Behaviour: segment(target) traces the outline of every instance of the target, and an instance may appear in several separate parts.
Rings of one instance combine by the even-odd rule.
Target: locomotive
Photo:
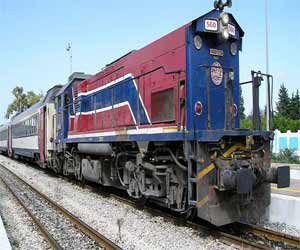
[[[239,54],[242,50],[243,30],[232,15],[223,10],[226,5],[230,7],[231,2],[216,1],[213,10],[161,38],[141,49],[132,51],[109,64],[97,74],[73,73],[69,78],[68,83],[63,86],[58,85],[52,88],[41,101],[26,111],[13,117],[10,122],[0,128],[0,151],[14,158],[25,158],[34,160],[43,168],[50,168],[58,174],[70,176],[82,181],[87,181],[126,190],[129,196],[137,200],[148,199],[175,212],[188,215],[195,211],[197,217],[219,226],[246,219],[255,222],[263,215],[270,202],[270,183],[277,183],[279,188],[290,186],[289,167],[271,168],[271,154],[270,147],[274,133],[261,130],[259,112],[259,89],[260,73],[252,72],[254,93],[253,108],[254,125],[252,130],[240,129],[240,99]]]

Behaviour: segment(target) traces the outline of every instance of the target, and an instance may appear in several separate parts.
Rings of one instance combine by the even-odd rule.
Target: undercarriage
[[[221,141],[212,143],[195,141],[191,142],[169,142],[149,143],[143,148],[134,143],[84,143],[69,145],[59,154],[53,154],[52,160],[48,164],[55,172],[73,176],[80,181],[87,181],[99,184],[103,186],[110,186],[125,190],[130,197],[139,200],[150,199],[160,205],[180,213],[186,213],[196,208],[198,217],[219,226],[237,221],[249,216],[254,220],[263,215],[266,208],[270,202],[270,183],[278,183],[279,187],[289,186],[289,167],[284,167],[276,169],[270,169],[270,153],[269,142],[260,137],[224,137]],[[255,210],[255,215],[251,213]]]

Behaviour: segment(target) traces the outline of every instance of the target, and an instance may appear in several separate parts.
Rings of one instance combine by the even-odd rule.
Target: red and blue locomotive
[[[271,168],[270,143],[273,137],[272,132],[262,131],[259,126],[259,118],[255,120],[255,130],[240,130],[239,97],[240,88],[239,73],[239,54],[242,48],[243,31],[233,16],[223,10],[225,5],[220,1],[216,1],[214,10],[206,14],[139,50],[131,52],[109,64],[100,72],[92,77],[81,73],[74,73],[65,86],[51,93],[49,98],[38,105],[38,131],[39,150],[31,155],[44,167],[51,168],[56,172],[75,176],[78,180],[89,181],[126,190],[130,196],[136,199],[149,199],[174,211],[187,214],[194,210],[198,217],[219,226],[241,220],[246,217],[255,221],[263,214],[270,202],[270,183],[278,183],[279,188],[289,186],[289,167],[283,167],[276,169]],[[15,157],[18,151],[12,145],[9,151]],[[253,110],[259,110],[259,103],[255,100]]]

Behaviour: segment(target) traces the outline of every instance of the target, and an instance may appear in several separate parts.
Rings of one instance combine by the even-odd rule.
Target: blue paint
[[[279,150],[283,150],[288,148],[287,145],[287,138],[279,138]]]
[[[233,69],[234,73],[233,94],[233,99],[239,110],[239,53],[235,56],[231,55],[230,48],[231,42],[235,41],[237,44],[239,49],[241,49],[241,42],[240,37],[243,33],[236,21],[230,14],[230,23],[235,25],[236,29],[236,36],[237,40],[225,41],[219,39],[220,34],[204,33],[204,23],[205,19],[218,19],[220,15],[220,11],[214,10],[194,21],[192,26],[188,27],[186,32],[187,76],[187,105],[188,103],[187,112],[188,130],[207,130],[208,126],[207,122],[208,118],[208,104],[211,108],[210,112],[211,116],[211,129],[224,129],[225,125],[225,86],[224,75],[229,72],[229,69]],[[217,86],[212,82],[211,75],[211,67],[214,62],[219,62],[223,69],[223,79],[221,84]],[[193,39],[196,34],[200,34],[203,43],[201,49],[197,50],[194,45]],[[199,116],[195,114],[194,106],[197,101],[201,101],[203,105],[203,113]],[[224,52],[224,56],[216,58],[210,54],[210,49],[222,50]],[[239,128],[239,112],[235,119],[235,128]],[[209,84],[210,94],[210,103],[208,103],[208,97],[207,84]]]
[[[137,88],[135,86],[133,79],[129,77],[114,85],[87,96],[79,96],[79,102],[81,103],[80,108],[80,112],[88,112],[109,107],[113,105],[116,105],[127,101],[129,104],[133,113],[133,115],[136,121],[140,120],[140,124],[143,125],[149,124],[148,118],[147,118],[145,109],[143,106],[138,94]],[[140,112],[138,112],[138,102],[139,106]],[[95,105],[94,102],[94,97],[95,99]]]
[[[290,140],[290,149],[293,150],[297,150],[298,148],[298,138],[296,137],[291,137]]]
[[[13,151],[14,155],[23,156],[30,158],[34,158],[35,153],[36,154],[39,154],[39,151],[38,150],[26,149],[17,148],[13,148]]]

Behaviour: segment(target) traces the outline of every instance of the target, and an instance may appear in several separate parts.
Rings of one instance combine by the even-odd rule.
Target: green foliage
[[[43,96],[43,94],[41,93],[37,94],[32,91],[28,91],[27,93],[27,97],[28,107],[30,107],[40,101],[40,100]]]
[[[13,102],[8,106],[5,117],[8,119],[9,119],[11,115],[15,113],[19,113],[24,111],[39,101],[43,96],[43,94],[42,93],[38,94],[36,94],[32,91],[25,93],[23,87],[17,86],[12,91],[12,93],[15,98]]]
[[[288,117],[281,116],[279,115],[275,115],[273,118],[273,128],[274,130],[277,129],[282,132],[285,132],[289,130],[292,132],[298,132],[299,129],[300,131],[300,120],[295,120],[291,119]],[[248,118],[241,120],[241,124],[240,127],[244,129],[252,129],[252,117],[248,117]],[[263,130],[266,129],[266,119],[267,118],[263,117],[261,119],[262,128]]]
[[[281,84],[279,91],[278,100],[277,104],[276,102],[277,113],[278,115],[283,116],[288,116],[289,113],[290,99],[289,97],[287,88],[283,85],[285,84]]]
[[[289,130],[293,132],[298,132],[299,129],[300,131],[300,120],[294,120],[288,117],[277,115],[275,117],[274,115],[273,123],[274,129],[277,129],[282,132],[287,132],[285,131]]]
[[[273,154],[272,157],[272,161],[275,162],[283,163],[298,164],[300,163],[300,158],[296,155],[294,150],[286,149],[279,152],[281,153],[278,154]]]
[[[241,120],[240,123],[240,128],[245,129],[252,129],[252,117],[250,116],[246,118]],[[266,128],[266,117],[262,116],[264,117],[261,117],[261,126],[262,130],[265,130]]]
[[[251,129],[252,127],[252,119],[246,118],[245,119],[241,119],[240,124],[240,128],[245,129]]]
[[[295,94],[293,91],[291,99],[289,96],[287,88],[286,88],[283,83],[280,87],[278,98],[278,101],[276,105],[277,109],[277,115],[281,117],[286,117],[293,120],[299,120],[300,118],[300,99],[299,90],[297,90]]]
[[[240,86],[240,119],[243,120],[246,118],[245,111],[244,100],[242,92],[242,88]]]
[[[298,90],[292,93],[292,97],[290,99],[287,88],[286,88],[283,83],[280,87],[277,105],[277,111],[273,119],[273,129],[277,129],[281,131],[281,132],[285,132],[289,130],[293,132],[297,132],[300,128],[300,95]],[[252,113],[246,117],[241,115],[241,128],[246,129],[252,129]],[[265,119],[266,111],[266,107],[260,111],[262,129],[265,130],[266,128],[266,117]],[[240,91],[240,96],[242,99],[242,95]],[[241,104],[243,101],[241,98]]]
[[[300,119],[300,99],[299,92],[297,89],[296,94],[292,93],[292,97],[290,99],[288,107],[287,116],[291,119],[295,120]]]

